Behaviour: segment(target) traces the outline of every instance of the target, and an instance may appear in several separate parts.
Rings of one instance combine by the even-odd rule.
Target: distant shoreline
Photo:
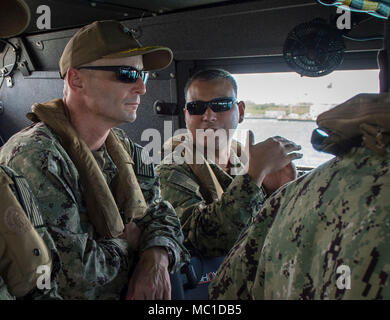
[[[251,119],[268,120],[286,121],[291,121],[308,122],[314,122],[317,120],[303,119],[294,119],[280,118],[282,119],[274,118],[265,118],[261,117],[245,116],[245,119]]]

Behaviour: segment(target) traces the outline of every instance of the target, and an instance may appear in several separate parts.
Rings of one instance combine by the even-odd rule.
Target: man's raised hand
[[[248,175],[255,181],[258,186],[261,186],[266,176],[285,168],[293,160],[302,158],[302,154],[295,152],[301,149],[302,147],[287,139],[279,136],[272,137],[262,142],[255,144],[254,141],[254,135],[252,131],[248,131],[246,151],[249,150],[249,162]]]

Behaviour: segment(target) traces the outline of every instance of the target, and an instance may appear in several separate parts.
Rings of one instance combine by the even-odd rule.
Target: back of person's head
[[[238,86],[237,88],[237,83],[232,74],[225,70],[216,68],[209,68],[211,69],[207,69],[201,70],[197,72],[188,79],[184,89],[185,98],[186,96],[189,88],[194,81],[210,81],[219,79],[223,79],[229,81],[231,84],[234,91],[237,97]]]

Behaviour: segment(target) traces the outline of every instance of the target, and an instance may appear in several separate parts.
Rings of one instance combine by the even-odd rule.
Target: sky
[[[302,77],[295,72],[281,73],[247,74],[237,74],[233,76],[237,79],[238,89],[238,98],[245,101],[249,100],[258,103],[269,103],[294,104],[301,102],[310,102],[314,104],[339,104],[359,93],[379,93],[379,79],[378,81],[379,70],[354,70],[352,71],[335,71],[325,76],[316,78]]]

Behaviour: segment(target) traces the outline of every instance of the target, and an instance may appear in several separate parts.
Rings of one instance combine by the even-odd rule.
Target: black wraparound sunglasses
[[[145,84],[146,84],[148,77],[148,72],[140,70],[134,67],[128,66],[84,66],[76,68],[79,70],[82,69],[98,70],[107,71],[111,71],[115,72],[117,80],[127,83],[135,83],[140,77],[144,83]]]
[[[223,98],[218,98],[208,101],[196,101],[188,102],[185,104],[185,108],[189,113],[191,115],[200,115],[204,114],[208,106],[209,107],[211,108],[213,112],[221,112],[230,110],[232,107],[237,101],[235,98],[227,97],[221,97]]]

